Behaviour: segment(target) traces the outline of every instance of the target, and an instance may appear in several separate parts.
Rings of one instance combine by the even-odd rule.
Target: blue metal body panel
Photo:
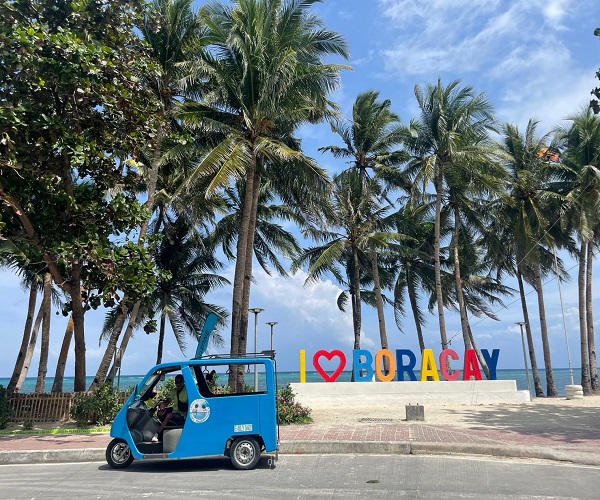
[[[179,441],[174,450],[165,456],[169,459],[180,459],[225,455],[228,446],[235,437],[243,435],[255,436],[263,445],[265,452],[276,452],[278,448],[275,369],[273,360],[265,357],[235,359],[207,358],[160,364],[151,369],[139,385],[136,391],[145,387],[164,370],[180,369],[184,377],[188,398],[189,408]],[[198,380],[198,373],[225,364],[230,365],[235,364],[246,365],[263,364],[266,377],[266,391],[262,392],[242,394],[212,394],[208,389],[201,374],[202,380]],[[111,427],[111,436],[125,440],[129,446],[135,459],[154,458],[151,453],[141,453],[128,424],[127,418],[129,407],[141,404],[140,399],[145,395],[134,393],[117,415]]]

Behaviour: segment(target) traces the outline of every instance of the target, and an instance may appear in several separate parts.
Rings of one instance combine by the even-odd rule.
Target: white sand
[[[471,405],[467,404],[441,404],[423,403],[424,408],[425,424],[442,424],[469,427],[477,420],[484,425],[486,416],[493,414],[506,418],[520,414],[544,416],[561,415],[570,413],[576,409],[596,409],[598,412],[586,412],[586,414],[595,414],[600,420],[600,395],[593,395],[578,399],[568,400],[564,398],[535,398],[532,402],[516,404],[503,403]],[[406,405],[399,406],[392,406],[383,402],[380,404],[354,405],[350,408],[345,406],[333,407],[324,403],[312,405],[312,417],[315,424],[320,425],[329,425],[355,423],[362,419],[391,419],[395,421],[406,421]]]

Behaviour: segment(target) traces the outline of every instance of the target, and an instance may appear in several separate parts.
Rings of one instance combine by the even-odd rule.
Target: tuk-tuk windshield
[[[157,384],[161,376],[161,372],[155,372],[145,381],[143,385],[138,386],[137,395],[142,397],[153,387]]]

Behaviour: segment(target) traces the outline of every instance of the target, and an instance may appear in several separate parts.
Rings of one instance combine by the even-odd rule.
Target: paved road
[[[150,498],[183,499],[195,498],[260,499],[308,499],[331,498],[357,499],[396,498],[464,498],[487,499],[524,498],[597,498],[600,490],[600,468],[516,460],[493,460],[430,456],[358,455],[314,455],[298,456],[282,456],[273,470],[264,458],[255,471],[237,471],[232,469],[227,459],[134,463],[129,469],[116,471],[100,462],[49,464],[5,465],[1,470],[0,499],[109,499]]]

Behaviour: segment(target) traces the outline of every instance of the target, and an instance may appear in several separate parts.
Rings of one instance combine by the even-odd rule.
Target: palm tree
[[[163,226],[160,243],[155,247],[154,258],[155,264],[160,273],[156,289],[147,301],[143,302],[135,319],[130,321],[120,347],[124,351],[134,331],[142,326],[147,335],[158,330],[157,355],[157,364],[161,362],[167,322],[169,322],[176,340],[182,352],[186,350],[186,334],[198,340],[205,320],[209,313],[214,312],[219,318],[218,325],[223,326],[228,313],[221,307],[205,302],[205,298],[213,289],[229,284],[228,280],[209,271],[218,270],[222,266],[208,249],[205,240],[196,232],[185,217],[174,219],[167,218]],[[121,313],[119,306],[110,311],[105,318],[101,339],[110,336]],[[222,346],[224,342],[220,334],[216,331],[210,339],[213,346]],[[112,384],[112,369],[108,380]],[[155,317],[159,318],[158,325]]]
[[[287,205],[279,205],[272,203],[274,197],[268,180],[261,185],[257,210],[256,232],[254,238],[254,253],[258,263],[267,274],[271,275],[271,266],[281,275],[287,277],[287,273],[278,255],[291,259],[301,252],[301,248],[296,238],[289,232],[273,221],[277,220],[294,222],[297,226],[302,226],[305,222],[304,218],[298,214]],[[237,181],[235,185],[224,190],[224,210],[226,214],[215,223],[214,229],[208,239],[208,245],[212,249],[220,246],[228,260],[235,260],[234,250],[240,226],[244,203],[243,197],[245,190],[243,181]]]
[[[408,203],[388,217],[387,223],[400,234],[408,236],[401,244],[391,243],[388,255],[389,260],[397,266],[398,270],[394,290],[394,313],[397,327],[403,332],[402,317],[405,313],[405,298],[408,297],[421,352],[426,348],[422,330],[426,317],[419,303],[419,297],[423,293],[429,296],[435,296],[435,274],[434,263],[432,258],[434,245],[434,220],[431,214],[431,204],[424,204],[417,206]]]
[[[324,28],[321,20],[309,10],[319,0],[236,0],[231,7],[216,3],[204,6],[200,14],[209,46],[192,65],[194,71],[187,80],[193,93],[193,82],[201,82],[204,90],[201,101],[185,103],[179,113],[180,119],[203,135],[210,134],[217,144],[201,161],[197,173],[211,178],[207,193],[228,185],[232,179],[245,179],[244,205],[238,234],[232,306],[231,355],[246,353],[248,316],[254,238],[260,189],[263,179],[270,178],[274,189],[284,202],[293,197],[291,191],[301,192],[293,201],[302,200],[302,194],[323,193],[328,189],[328,178],[325,172],[299,151],[299,142],[292,140],[292,133],[302,124],[316,122],[332,114],[332,106],[326,97],[338,84],[342,66],[323,63],[321,58],[332,55],[348,56],[346,44],[341,36]],[[243,373],[233,366],[228,384],[236,390],[243,388]],[[271,175],[269,171],[277,169],[282,176]]]
[[[559,146],[564,149],[561,159],[562,169],[562,190],[566,196],[567,210],[565,216],[576,229],[580,241],[579,254],[579,271],[578,276],[581,364],[581,383],[585,395],[600,390],[593,327],[592,296],[591,278],[594,242],[598,235],[597,231],[600,212],[600,118],[592,113],[588,108],[568,119],[572,122],[570,126],[557,129],[556,138]]]
[[[471,265],[478,265],[481,259],[473,250],[477,248],[475,231],[480,234],[485,231],[486,221],[486,207],[489,203],[490,197],[496,196],[501,193],[502,181],[505,173],[491,157],[489,164],[473,164],[468,168],[463,168],[449,171],[447,175],[447,187],[448,209],[453,219],[453,232],[451,246],[453,257],[456,299],[461,320],[461,327],[465,349],[471,349],[475,344],[468,319],[467,308],[463,286],[462,268],[468,271],[469,267],[461,265],[461,255],[467,252],[471,252]],[[487,371],[486,364],[482,363],[483,368]],[[480,355],[480,361],[484,360]]]
[[[412,158],[408,165],[407,174],[414,179],[415,193],[418,197],[425,191],[427,186],[432,182],[436,194],[435,211],[435,234],[434,251],[436,296],[442,349],[448,349],[448,343],[444,315],[444,304],[441,269],[441,214],[448,187],[453,186],[453,178],[470,178],[470,182],[479,183],[484,180],[478,176],[484,172],[483,166],[495,163],[496,152],[489,142],[488,133],[493,124],[492,108],[483,94],[475,95],[471,87],[459,88],[460,82],[456,80],[445,88],[439,79],[436,85],[428,85],[424,90],[416,85],[415,93],[420,110],[420,119],[411,121],[410,127],[405,131],[404,145]],[[461,278],[456,276],[457,284]],[[455,271],[460,267],[455,265]]]
[[[391,241],[398,240],[398,234],[379,231],[380,221],[389,207],[380,208],[375,200],[380,192],[378,183],[373,180],[366,183],[361,182],[360,175],[355,169],[349,169],[336,176],[332,193],[333,207],[325,228],[311,227],[303,233],[322,245],[307,249],[295,262],[292,269],[296,270],[308,263],[307,282],[313,282],[329,271],[341,283],[349,284],[352,311],[353,315],[354,349],[360,349],[360,339],[362,319],[361,306],[361,280],[370,270],[372,246],[385,246]],[[344,269],[346,278],[340,270],[340,266]],[[338,305],[344,300],[338,298]]]
[[[543,244],[552,247],[554,243],[548,231],[552,225],[548,218],[551,213],[557,213],[555,203],[557,195],[548,189],[553,173],[551,168],[547,168],[543,156],[547,137],[537,138],[536,133],[537,122],[530,120],[523,136],[515,125],[506,124],[503,131],[505,149],[509,156],[506,165],[510,173],[508,194],[509,198],[504,204],[499,216],[501,223],[511,234],[515,252],[517,276],[531,283],[537,293],[539,317],[546,374],[547,396],[558,396],[553,375],[543,293],[542,278],[548,257],[547,250],[543,248]],[[528,340],[532,370],[534,369],[533,343],[529,322],[526,322]]]
[[[32,335],[37,298],[39,291],[39,281],[37,275],[32,275],[33,281],[28,283],[26,279],[26,286],[29,290],[29,296],[27,314],[22,340],[11,378],[10,379],[7,388],[7,393],[19,392],[20,388],[18,385],[19,377],[23,370],[27,357],[28,346]],[[9,266],[8,261],[3,258],[3,261]]]
[[[161,363],[166,322],[168,320],[182,352],[186,349],[185,332],[198,340],[205,319],[212,311],[222,318],[227,315],[221,307],[205,303],[204,298],[212,289],[229,284],[228,280],[218,275],[206,272],[221,267],[213,254],[207,251],[204,243],[197,238],[186,221],[180,218],[166,226],[163,231],[164,237],[155,252],[155,262],[165,278],[160,278],[148,307],[151,318],[158,314],[160,318],[157,354],[157,364]],[[223,345],[222,337],[213,335],[211,339],[215,345]]]
[[[358,170],[361,184],[366,185],[371,170],[378,181],[383,181],[383,185],[392,188],[403,181],[400,177],[399,167],[408,157],[399,147],[402,135],[399,117],[390,110],[391,100],[378,101],[379,92],[369,91],[359,95],[354,103],[351,122],[342,119],[332,123],[332,130],[341,137],[344,143],[344,147],[332,146],[322,147],[318,151],[331,152],[335,158],[351,159],[354,168]],[[383,305],[384,301],[382,296],[378,260],[378,248],[371,248],[371,266],[382,350],[387,349],[388,344]],[[388,359],[384,358],[384,373],[389,372]]]

